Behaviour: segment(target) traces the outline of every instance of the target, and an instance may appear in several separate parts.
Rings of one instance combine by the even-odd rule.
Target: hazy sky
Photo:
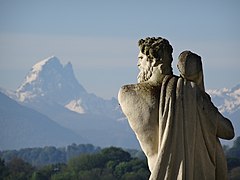
[[[184,50],[190,50],[200,55],[204,63],[205,83],[207,89],[212,88],[232,87],[240,82],[240,20],[240,1],[236,0],[195,1],[167,1],[169,2],[138,0],[105,1],[57,0],[0,0],[0,87],[15,90],[21,83],[27,73],[35,63],[55,54],[64,64],[70,61],[73,65],[77,79],[88,91],[105,98],[116,97],[119,87],[124,84],[135,83],[138,72],[137,65],[137,58],[138,52],[137,41],[148,36],[160,36],[169,40],[174,50],[174,59],[173,66],[175,74],[179,74],[176,68],[177,57]]]

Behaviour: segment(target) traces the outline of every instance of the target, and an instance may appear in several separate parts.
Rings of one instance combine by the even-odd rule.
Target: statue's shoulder
[[[137,97],[139,98],[147,96],[152,96],[159,92],[159,90],[160,86],[155,86],[150,83],[146,82],[142,82],[144,83],[133,84],[125,85],[121,87],[119,91],[119,95],[124,96],[127,98],[132,97]]]
[[[134,93],[135,94],[140,88],[139,84],[127,84],[129,85],[125,85],[120,88],[119,93],[122,94],[127,94],[125,95],[129,94],[133,94]]]
[[[144,82],[142,83],[126,85],[125,85],[121,87],[118,94],[118,98],[119,102],[123,109],[124,107],[131,108],[136,107],[136,108],[140,106],[142,107],[155,106],[155,104],[159,104],[158,103],[160,88],[159,86],[154,86],[150,83]]]
[[[143,119],[147,120],[148,119],[154,114],[158,112],[159,98],[159,89],[161,89],[157,86],[152,86],[151,84],[147,83],[142,83],[128,85],[125,85],[120,88],[118,96],[119,103],[123,112],[127,117],[131,125],[131,126],[135,128],[135,130],[139,128],[139,126],[138,128],[139,123],[134,123],[137,121],[143,121]]]

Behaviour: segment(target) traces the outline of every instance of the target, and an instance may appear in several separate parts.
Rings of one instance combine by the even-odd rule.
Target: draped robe
[[[161,87],[159,105],[159,135],[158,154],[156,163],[150,177],[151,180],[173,180],[177,179],[182,180],[204,180],[227,179],[227,170],[226,161],[218,137],[229,138],[228,136],[233,136],[233,129],[230,121],[223,117],[218,111],[216,107],[212,104],[209,96],[203,91],[201,91],[195,83],[186,80],[178,77],[166,76],[163,81]]]

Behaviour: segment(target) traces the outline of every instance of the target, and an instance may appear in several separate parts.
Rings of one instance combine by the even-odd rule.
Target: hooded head
[[[179,55],[178,60],[179,60],[177,66],[179,70],[182,77],[190,81],[192,81],[196,83],[202,90],[205,90],[204,85],[203,75],[203,71],[201,57],[196,54],[191,52],[192,51],[184,51]]]

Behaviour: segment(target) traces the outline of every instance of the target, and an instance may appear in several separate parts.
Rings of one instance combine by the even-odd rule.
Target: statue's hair
[[[162,64],[165,72],[167,74],[172,74],[172,71],[171,64],[173,60],[172,55],[173,49],[168,40],[165,39],[161,37],[148,37],[144,39],[140,39],[138,42],[138,45],[140,49],[141,52],[146,55],[151,59],[155,58],[158,62]]]

